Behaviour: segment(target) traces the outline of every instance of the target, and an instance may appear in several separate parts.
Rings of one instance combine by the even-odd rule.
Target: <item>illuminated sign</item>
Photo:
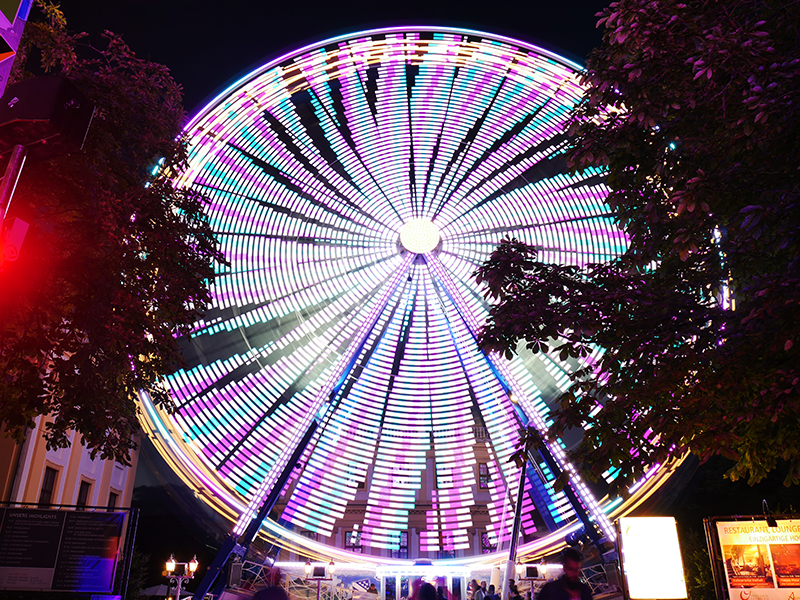
[[[629,598],[633,600],[660,599],[679,599],[688,598],[675,519],[671,517],[623,517],[618,522],[622,567]]]
[[[732,600],[785,600],[792,597],[800,597],[800,519],[777,519],[777,527],[769,527],[763,517],[754,517],[750,520],[728,521],[716,521],[716,550],[722,562],[723,585]]]

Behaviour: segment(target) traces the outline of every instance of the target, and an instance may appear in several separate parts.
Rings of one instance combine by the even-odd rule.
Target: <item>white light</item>
[[[632,599],[678,599],[687,597],[687,593],[675,519],[671,517],[624,517],[619,520],[621,535],[622,565]]]
[[[399,231],[401,243],[405,249],[413,253],[422,254],[432,251],[439,243],[440,239],[440,234],[438,229],[432,221],[426,218],[418,218],[410,220],[403,224]]]

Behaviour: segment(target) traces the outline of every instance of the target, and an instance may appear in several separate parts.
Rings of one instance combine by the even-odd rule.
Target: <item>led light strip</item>
[[[209,197],[207,213],[230,266],[218,269],[211,308],[182,344],[188,366],[166,380],[179,408],[173,415],[159,412],[144,397],[146,429],[158,436],[160,452],[212,506],[237,522],[235,532],[242,531],[268,494],[312,419],[321,423],[284,489],[283,520],[332,542],[348,506],[357,498],[368,506],[359,528],[364,546],[396,549],[400,535],[411,527],[410,512],[429,499],[419,497],[425,480],[435,492],[419,539],[428,552],[460,552],[470,543],[465,531],[477,527],[469,513],[478,500],[474,425],[488,430],[490,537],[502,543],[508,538],[519,473],[508,461],[516,440],[516,411],[495,374],[499,373],[538,428],[546,427],[550,403],[566,388],[571,367],[554,356],[524,354],[510,361],[485,362],[473,337],[489,310],[472,274],[506,234],[538,247],[542,260],[579,265],[607,260],[625,251],[628,242],[606,211],[602,172],[568,174],[563,163],[565,119],[581,94],[577,66],[547,51],[506,38],[463,29],[389,28],[326,40],[275,59],[233,84],[190,121],[188,167],[177,182]],[[545,511],[558,526],[575,518],[568,500],[545,483],[539,497],[527,486],[525,533],[541,535]],[[318,553],[326,548],[267,521],[266,531]],[[570,470],[584,504],[606,530],[603,509],[616,499],[595,502]],[[408,223],[425,223],[430,235],[421,247],[400,237]],[[559,446],[552,451],[569,470]],[[544,537],[563,538],[564,527]]]
[[[616,535],[612,525],[597,503],[591,492],[579,476],[575,468],[567,459],[559,441],[554,442],[545,441],[545,444],[561,469],[569,474],[570,484],[609,540],[615,539]],[[516,399],[523,407],[523,411],[530,420],[526,425],[532,423],[546,441],[548,427],[534,406],[528,402],[524,391],[511,374],[507,366],[496,355],[488,354],[487,358],[509,386]],[[460,296],[455,289],[452,279],[435,256],[428,255],[429,264],[433,272],[445,288],[477,341],[478,327],[471,312],[469,312]]]

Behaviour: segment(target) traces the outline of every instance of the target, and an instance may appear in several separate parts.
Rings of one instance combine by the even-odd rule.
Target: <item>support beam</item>
[[[226,578],[220,576],[225,573],[229,560],[235,556],[243,558],[259,531],[263,522],[276,503],[294,468],[311,442],[319,426],[318,416],[325,402],[331,400],[331,396],[355,364],[359,355],[390,299],[397,289],[414,259],[414,254],[408,253],[357,332],[347,351],[341,358],[338,365],[314,399],[313,408],[308,414],[303,424],[306,428],[303,437],[294,448],[290,457],[286,451],[272,470],[281,469],[276,477],[270,472],[253,497],[237,523],[232,535],[226,540],[194,595],[192,600],[202,600],[210,590],[216,598],[225,587]],[[329,407],[326,417],[331,415]]]
[[[547,427],[542,417],[535,410],[528,416],[517,401],[514,405],[521,425],[525,426],[532,425],[539,431],[545,441],[540,451],[543,459],[557,478],[565,471],[569,476],[569,481],[564,490],[576,514],[583,524],[586,531],[598,547],[606,540],[613,541],[615,537],[613,526],[571,464],[567,461],[565,451],[556,443],[548,442],[546,437]],[[434,275],[439,281],[453,303],[466,326],[477,343],[479,327],[477,322],[442,263],[433,252],[424,256]],[[511,374],[506,365],[494,354],[485,354],[487,361],[505,389],[521,401],[525,396],[524,391]],[[523,480],[527,476],[523,473]]]
[[[214,587],[214,596],[218,597],[226,583],[226,573],[228,562],[234,555],[243,559],[250,545],[255,538],[263,523],[276,503],[294,468],[316,432],[318,425],[317,420],[313,421],[294,451],[269,494],[243,534],[239,537],[232,535],[225,541],[217,556],[208,569],[201,583],[193,596],[193,600],[202,600],[207,593]]]

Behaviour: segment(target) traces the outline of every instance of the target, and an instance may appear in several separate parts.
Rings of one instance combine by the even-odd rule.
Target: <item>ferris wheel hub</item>
[[[400,239],[402,246],[410,252],[418,254],[424,254],[429,252],[436,248],[440,241],[441,237],[438,227],[428,218],[416,218],[408,221],[402,225],[399,231]]]

